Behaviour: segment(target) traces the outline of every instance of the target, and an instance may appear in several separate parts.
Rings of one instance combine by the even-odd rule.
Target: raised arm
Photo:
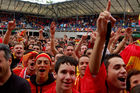
[[[122,34],[121,32],[121,28],[118,28],[118,29],[114,35],[110,40],[110,45],[109,43],[108,48],[111,54],[112,53],[113,53],[115,49],[116,44],[118,40]],[[112,38],[113,38],[113,39],[112,40]]]
[[[89,41],[90,43],[94,43],[94,42],[96,39],[96,31],[92,31],[92,33],[90,35],[90,40]]]
[[[75,53],[78,58],[80,58],[79,50],[81,49],[81,45],[83,41],[87,38],[88,34],[88,31],[85,35],[84,33],[81,39],[75,49]]]
[[[27,33],[26,34],[27,30],[24,30],[24,40],[25,38],[24,43],[24,44],[27,49],[29,38],[28,34]]]
[[[113,54],[121,53],[120,52],[124,47],[125,46],[127,41],[128,41],[129,37],[132,33],[132,29],[131,28],[127,28],[125,32],[124,38],[122,40],[118,45],[115,50],[112,51]],[[113,47],[114,47],[114,46],[113,45]]]
[[[110,0],[108,2],[108,3],[106,11],[100,13],[100,14],[97,20],[97,29],[96,38],[93,50],[92,51],[91,57],[90,59],[89,68],[92,75],[96,75],[98,74],[101,63],[102,50],[104,46],[106,36],[107,30],[107,25],[108,21],[111,21],[113,27],[116,20],[111,16],[111,15],[109,11],[110,9],[111,4]]]
[[[4,44],[8,44],[9,42],[10,37],[11,33],[11,31],[15,29],[16,25],[15,18],[13,21],[9,21],[8,23],[8,27],[4,37],[3,42]]]
[[[50,28],[50,33],[51,45],[51,49],[54,55],[57,55],[55,54],[59,53],[55,47],[55,34],[56,26],[55,22],[52,22]]]
[[[132,44],[133,42],[132,34],[133,32],[131,27],[130,30],[128,28],[127,34],[129,42],[129,44]]]
[[[110,48],[112,43],[115,39],[115,34],[113,30],[111,33],[110,39],[108,44],[108,48],[110,52]]]
[[[44,40],[43,33],[43,29],[40,29],[39,34],[39,40]]]

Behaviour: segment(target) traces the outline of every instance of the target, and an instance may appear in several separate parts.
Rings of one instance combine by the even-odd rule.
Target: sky
[[[50,0],[53,1],[55,3],[60,2],[69,1],[71,0]]]
[[[63,2],[68,1],[72,1],[70,0],[20,0],[23,1],[27,1],[35,3],[44,4],[46,4],[46,1],[52,1],[54,3]]]

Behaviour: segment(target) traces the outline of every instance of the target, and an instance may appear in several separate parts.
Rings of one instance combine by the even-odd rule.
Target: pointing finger
[[[109,12],[110,10],[111,5],[111,1],[109,0],[108,0],[108,4],[106,10],[107,11]]]

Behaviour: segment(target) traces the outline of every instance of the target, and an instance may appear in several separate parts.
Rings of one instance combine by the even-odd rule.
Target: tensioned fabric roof
[[[105,10],[107,3],[108,0],[74,0],[63,2],[51,4],[43,4],[33,3],[25,1],[17,0],[0,0],[0,10],[9,11],[13,11],[27,13],[35,14],[40,15],[44,15],[46,17],[56,17],[54,18],[63,17],[67,17],[83,15],[91,15],[98,14],[103,11]],[[123,14],[125,10],[126,15],[127,14],[140,14],[140,0],[111,0],[111,13],[116,14]]]

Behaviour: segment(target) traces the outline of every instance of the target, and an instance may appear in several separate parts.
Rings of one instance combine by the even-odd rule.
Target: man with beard
[[[39,54],[36,58],[35,69],[35,75],[32,75],[29,80],[28,80],[31,87],[31,89],[32,93],[43,93],[53,86],[55,85],[55,81],[54,83],[55,80],[52,74],[50,72],[49,74],[51,63],[51,59],[49,55],[45,53],[43,53]]]
[[[76,72],[77,60],[75,58],[68,56],[62,56],[60,57],[59,57],[55,65],[55,70],[56,76],[55,74],[56,80],[56,86],[53,87],[46,92],[44,93],[80,93],[73,88],[75,80]]]
[[[8,46],[3,44],[0,44],[0,93],[31,93],[30,85],[29,84],[26,80],[19,77],[12,73],[10,69],[10,65],[12,60],[11,59],[11,52]]]

